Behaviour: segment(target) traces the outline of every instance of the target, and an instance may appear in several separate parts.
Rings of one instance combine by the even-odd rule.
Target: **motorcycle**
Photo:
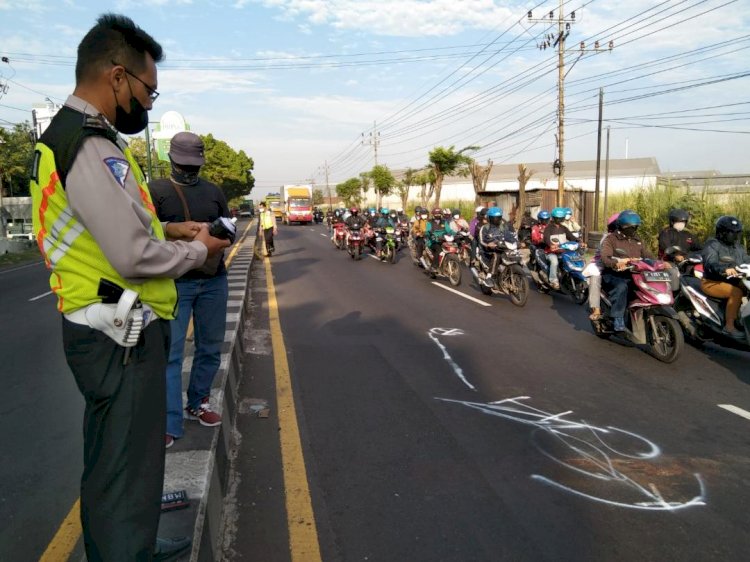
[[[470,269],[483,294],[487,295],[496,294],[508,294],[513,305],[521,307],[526,304],[529,290],[529,283],[521,264],[522,258],[518,248],[518,243],[514,235],[507,233],[503,240],[491,242],[489,246],[492,250],[489,262],[480,250],[476,262],[477,266]]]
[[[585,262],[580,251],[580,243],[576,241],[567,241],[560,245],[558,274],[558,278],[560,287],[559,291],[572,297],[576,304],[583,304],[588,299],[588,284],[583,274]],[[531,275],[540,292],[548,293],[553,289],[549,279],[549,263],[544,249],[532,247],[529,267]]]
[[[467,267],[471,267],[473,258],[472,253],[472,239],[468,232],[463,231],[456,233],[455,240],[459,250],[459,258],[462,264]]]
[[[657,359],[667,364],[676,360],[684,348],[684,339],[677,313],[672,307],[674,301],[670,285],[671,279],[669,273],[662,270],[663,262],[656,262],[650,264],[643,260],[630,259],[628,269],[632,277],[633,290],[629,291],[626,319],[626,330],[617,334],[637,345],[645,345],[650,353]],[[615,334],[612,317],[610,317],[611,301],[603,288],[601,299],[602,316],[591,321],[596,336],[606,339]],[[621,256],[625,253],[618,249],[615,253]]]
[[[383,229],[376,229],[375,237],[376,245],[380,245],[381,248],[380,259],[392,264],[395,263],[397,245],[395,228],[391,226],[387,226]]]
[[[324,219],[324,215],[322,211],[315,211],[313,214],[313,219],[314,223],[318,224],[322,223]]]
[[[360,260],[361,258],[363,247],[363,233],[359,227],[354,226],[350,229],[346,248],[351,258],[355,260]]]
[[[409,223],[406,221],[400,221],[396,227],[396,233],[397,251],[408,244],[409,232]]]
[[[345,223],[341,222],[333,224],[334,235],[332,240],[334,245],[340,250],[344,250],[346,246],[346,228]]]
[[[443,238],[438,259],[438,265],[436,270],[431,269],[431,264],[434,256],[430,244],[426,244],[424,253],[420,260],[426,272],[431,278],[442,277],[448,278],[451,285],[456,286],[460,285],[461,281],[461,272],[460,263],[458,255],[458,248],[452,235],[446,234]]]
[[[743,349],[750,349],[750,302],[747,298],[750,293],[750,264],[732,265],[738,272],[737,278],[744,292],[744,303],[734,324],[745,334],[745,341],[734,339],[725,332],[726,300],[714,298],[702,292],[700,279],[704,276],[701,255],[686,254],[680,249],[676,247],[667,250],[668,253],[681,254],[686,257],[678,265],[680,272],[680,288],[675,301],[675,308],[680,322],[688,338],[697,344],[701,344],[711,340],[728,347],[739,347]]]

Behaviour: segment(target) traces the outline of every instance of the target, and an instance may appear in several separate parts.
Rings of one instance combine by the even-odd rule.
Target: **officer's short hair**
[[[109,13],[101,16],[97,19],[97,23],[84,37],[78,47],[75,75],[77,85],[93,77],[103,70],[112,66],[113,61],[126,67],[136,75],[146,69],[145,53],[149,53],[155,62],[161,62],[164,57],[162,46],[146,32],[139,27],[127,16]]]

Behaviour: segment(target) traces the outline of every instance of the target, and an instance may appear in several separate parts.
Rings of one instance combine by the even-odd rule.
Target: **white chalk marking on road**
[[[728,404],[717,404],[717,406],[735,414],[746,419],[750,420],[750,412],[736,406]]]
[[[444,358],[449,364],[460,380],[471,390],[476,391],[476,389],[465,377],[462,369],[453,359],[448,352],[445,346],[440,342],[436,336],[449,336],[464,335],[463,331],[459,329],[449,329],[437,327],[429,330],[428,337],[435,342],[437,346],[441,349]]]
[[[48,291],[48,292],[42,294],[34,297],[30,298],[28,302],[36,301],[49,295],[52,294],[52,291]]]
[[[458,295],[464,298],[474,302],[482,306],[489,307],[493,306],[491,304],[475,298],[465,294],[459,291],[441,284],[437,282],[433,281],[432,284],[445,290],[449,291]]]

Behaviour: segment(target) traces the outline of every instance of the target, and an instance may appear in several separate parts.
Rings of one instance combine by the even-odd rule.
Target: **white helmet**
[[[475,213],[480,213],[484,208],[483,206],[479,206],[475,208]]]

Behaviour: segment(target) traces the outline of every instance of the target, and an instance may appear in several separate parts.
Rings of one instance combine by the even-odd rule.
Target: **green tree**
[[[405,171],[401,180],[397,182],[396,187],[397,192],[401,200],[401,208],[406,209],[409,196],[410,187],[415,184],[415,179],[419,172],[409,167]]]
[[[313,192],[313,205],[322,205],[324,202],[324,197],[323,190],[321,189],[314,189]]]
[[[362,194],[361,196],[361,200],[367,200],[367,193],[369,189],[371,182],[371,178],[369,172],[360,173],[359,177],[361,184],[361,190]]]
[[[204,142],[206,162],[201,171],[201,176],[219,186],[224,192],[227,200],[233,199],[239,196],[249,195],[254,186],[255,180],[252,174],[254,162],[242,149],[238,152],[233,149],[224,141],[215,138],[210,134],[200,136]]]
[[[15,124],[11,129],[0,128],[0,188],[3,196],[29,196],[29,184],[31,167],[33,159],[34,148],[31,125],[27,122]]]
[[[416,174],[413,179],[413,183],[420,186],[420,202],[422,207],[426,207],[431,197],[434,190],[435,172],[432,167],[426,167]],[[427,189],[428,184],[430,188],[428,193]]]
[[[387,166],[383,165],[375,165],[368,175],[372,179],[373,187],[376,193],[377,199],[377,208],[381,207],[383,197],[390,195],[396,182],[393,175]]]
[[[362,198],[362,193],[363,183],[361,178],[354,177],[336,185],[336,190],[337,196],[343,199],[346,206],[359,205]]]
[[[143,172],[148,175],[148,165],[146,141],[143,137],[131,137],[128,142],[129,147],[134,158]],[[168,177],[170,172],[169,164],[159,161],[155,147],[152,145],[151,153],[152,175],[152,179]]]
[[[469,166],[473,160],[464,152],[477,150],[481,147],[475,146],[467,146],[456,153],[454,145],[447,148],[438,146],[429,153],[429,166],[434,170],[435,178],[434,184],[435,202],[435,206],[439,208],[443,182],[446,175],[458,175],[464,177],[469,174]]]

